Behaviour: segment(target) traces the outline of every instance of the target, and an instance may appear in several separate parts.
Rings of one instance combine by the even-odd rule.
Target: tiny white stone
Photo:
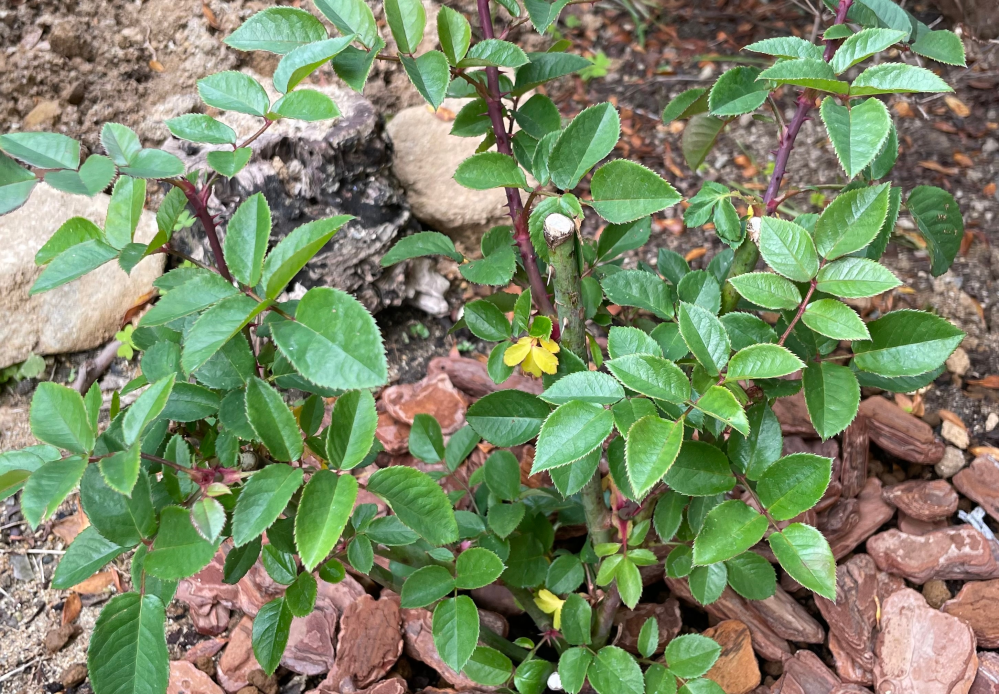
[[[556,670],[549,677],[547,683],[548,688],[554,691],[563,691],[563,688],[559,674]]]
[[[946,359],[946,366],[947,370],[959,376],[963,376],[967,373],[971,366],[970,359],[966,351],[959,347]]]
[[[999,415],[993,412],[989,414],[986,420],[985,426],[985,430],[989,432],[993,431],[999,424]]]
[[[961,449],[966,449],[970,442],[969,436],[967,430],[948,420],[944,420],[941,429],[941,436],[946,440]]]
[[[966,462],[962,451],[952,446],[947,446],[945,450],[944,456],[935,466],[936,473],[942,478],[950,478],[965,466]]]

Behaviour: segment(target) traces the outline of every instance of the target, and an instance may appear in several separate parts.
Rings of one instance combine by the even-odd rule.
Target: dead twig
[[[117,340],[111,340],[93,360],[88,360],[81,365],[76,379],[72,387],[82,394],[86,392],[94,382],[104,374],[116,358],[118,349],[122,343]]]

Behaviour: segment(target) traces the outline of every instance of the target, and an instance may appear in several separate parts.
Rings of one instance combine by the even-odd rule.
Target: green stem
[[[605,597],[597,609],[596,621],[590,647],[595,650],[604,646],[608,641],[613,625],[613,620],[622,602],[616,583],[609,588]]]
[[[751,272],[755,268],[760,256],[759,249],[748,236],[735,252],[733,262],[729,272],[730,278]],[[722,290],[722,300],[721,313],[725,314],[734,310],[739,301],[740,296],[731,283],[727,281]]]
[[[480,622],[479,640],[488,646],[492,647],[506,655],[514,661],[519,663],[526,659],[529,651],[518,646],[494,632],[488,627]]]
[[[579,268],[575,253],[576,237],[574,221],[560,214],[552,214],[545,220],[545,236],[550,249],[550,256],[554,279],[555,307],[561,333],[560,345],[576,354],[586,363],[587,358],[584,310],[582,302]]]
[[[524,588],[514,586],[507,584],[508,588],[517,602],[533,620],[538,628],[543,632],[552,630],[554,628],[551,616],[541,610],[534,601],[534,597],[530,591]]]
[[[596,472],[581,490],[581,498],[584,509],[587,528],[592,544],[601,544],[611,542],[610,514],[604,502],[600,473]]]

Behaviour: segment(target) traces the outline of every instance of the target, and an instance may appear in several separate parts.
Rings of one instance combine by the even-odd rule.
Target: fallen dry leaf
[[[972,168],[974,165],[973,161],[966,155],[960,152],[955,152],[953,156],[954,161],[959,165],[965,168]]]
[[[62,625],[70,624],[76,621],[82,609],[82,601],[78,592],[71,592],[64,602],[61,621]]]
[[[962,118],[967,118],[970,114],[970,110],[968,106],[963,103],[960,99],[951,95],[947,95],[944,99],[948,107],[954,114]]]
[[[71,588],[72,590],[81,594],[93,594],[102,592],[115,583],[115,572],[111,570],[101,571]]]
[[[906,101],[899,101],[891,107],[900,118],[912,118],[916,116],[910,104]]]
[[[455,121],[456,113],[453,111],[444,107],[440,107],[435,111],[428,104],[427,109],[431,111],[440,120],[447,122]]]
[[[89,521],[84,513],[81,511],[55,522],[52,527],[52,532],[61,539],[68,545],[89,525]]]
[[[933,123],[933,128],[941,132],[951,134],[955,134],[959,131],[954,125],[948,122],[942,121],[937,121]]]
[[[909,413],[913,413],[914,404],[912,399],[906,395],[901,393],[895,393],[894,398],[895,402],[900,408]]]
[[[202,13],[209,25],[214,29],[218,30],[220,29],[220,25],[216,16],[207,3],[203,1],[202,4]]]
[[[702,246],[691,250],[683,257],[688,263],[705,256],[707,252],[707,248]]]
[[[976,385],[991,389],[999,389],[999,375],[989,375],[982,379],[970,380],[966,381],[970,385]]]
[[[927,160],[919,161],[919,165],[924,168],[930,170],[949,176],[955,176],[960,173],[959,169],[955,167],[946,167],[934,161]]]
[[[961,243],[959,251],[962,256],[965,256],[969,250],[975,238],[975,233],[972,231],[965,231],[962,237]]]
[[[983,195],[987,197],[991,197],[995,195],[997,190],[997,185],[995,182],[991,182],[984,187],[983,191]]]
[[[941,409],[937,411],[941,418],[954,424],[964,429],[968,428],[958,415],[951,411],[946,409]]]
[[[150,60],[148,64],[151,69],[157,72],[161,73],[165,71],[165,67],[157,60]]]
[[[974,456],[988,455],[999,461],[999,448],[988,446],[974,446],[969,449],[969,452]]]

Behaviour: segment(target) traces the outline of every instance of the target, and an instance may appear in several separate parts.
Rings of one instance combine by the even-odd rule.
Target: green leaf
[[[812,527],[801,523],[793,523],[783,530],[772,534],[767,538],[770,547],[780,564],[792,578],[805,587],[832,601],[836,600],[836,564],[828,543],[819,531]]]
[[[238,112],[262,117],[269,111],[270,101],[264,88],[253,78],[247,74],[233,71],[223,71],[198,80],[197,85],[198,92],[204,102],[219,109]],[[272,8],[290,10],[293,8]],[[241,27],[245,28],[250,20]]]
[[[261,537],[259,536],[241,547],[233,547],[226,556],[223,571],[223,582],[227,584],[236,584],[249,570],[256,563],[261,552]]]
[[[318,91],[309,89],[299,89],[279,99],[271,108],[272,113],[285,117],[310,122],[321,121],[340,117],[341,113],[336,105],[329,96]]]
[[[385,15],[393,36],[401,53],[412,54],[416,52],[423,38],[426,21],[426,13],[421,0],[386,0],[384,4]]]
[[[127,450],[114,453],[100,460],[99,467],[101,473],[110,487],[116,491],[130,497],[133,488],[137,481],[140,469],[140,447],[137,443],[132,445]]]
[[[458,531],[451,504],[441,487],[429,476],[413,468],[403,467],[392,467],[376,471],[369,479],[367,490],[386,500],[399,519],[433,545],[438,546],[457,541]]]
[[[857,96],[899,93],[930,93],[953,92],[952,88],[942,79],[928,69],[902,63],[882,63],[868,68],[855,79],[850,87],[850,97]]]
[[[761,71],[753,67],[740,66],[731,69],[722,74],[711,89],[709,97],[709,107],[711,115],[719,117],[732,117],[750,113],[758,108],[765,102],[769,92],[769,85],[764,81],[756,81]]]
[[[761,225],[759,246],[761,254],[768,265],[777,272],[794,281],[801,282],[809,281],[816,275],[819,265],[815,247],[811,237],[805,229],[797,224],[772,217],[764,217]]]
[[[230,151],[216,151],[208,152],[206,156],[207,162],[210,167],[222,175],[230,178],[234,176],[245,167],[252,155],[252,148],[245,147]]]
[[[205,272],[196,275],[179,286],[171,290],[152,307],[140,320],[140,326],[153,326],[164,325],[179,318],[202,311],[225,298],[236,295],[240,292],[230,283],[217,274]]]
[[[767,378],[777,378],[791,374],[805,366],[794,354],[782,346],[771,344],[758,344],[743,349],[732,356],[729,362],[726,377],[726,381],[732,381]]]
[[[862,298],[876,295],[900,286],[900,282],[891,271],[875,261],[861,258],[846,257],[824,266],[818,273],[816,290],[844,298]]]
[[[745,435],[749,434],[749,424],[742,406],[729,389],[716,385],[708,388],[705,392],[693,405],[696,409],[718,419],[726,425]]]
[[[683,419],[673,422],[662,419],[655,415],[650,415],[637,420],[629,430],[626,444],[625,455],[628,477],[635,494],[640,498],[644,497],[662,478],[669,470],[675,461],[683,443]]]
[[[697,634],[685,634],[675,638],[667,644],[664,655],[669,669],[675,676],[687,679],[699,677],[711,669],[722,653],[722,647],[710,638]]]
[[[450,8],[442,7],[437,18],[438,37],[443,51],[451,65],[456,66],[464,57],[468,50],[471,38],[471,28],[467,19],[460,13]]]
[[[222,300],[207,310],[197,319],[187,335],[183,347],[181,358],[181,365],[185,372],[192,373],[206,362],[248,323],[268,306],[269,301],[258,304],[256,300],[244,295],[235,295]]]
[[[822,59],[805,58],[781,61],[760,73],[757,80],[768,80],[778,85],[789,84],[836,94],[846,94],[850,92],[850,85],[846,82],[838,80],[832,67]]]
[[[427,463],[438,463],[442,461],[444,454],[444,443],[440,425],[433,416],[426,414],[416,414],[410,433],[408,442],[410,454]]]
[[[534,395],[518,390],[500,390],[485,396],[471,405],[466,413],[466,421],[486,441],[498,447],[509,447],[522,444],[537,436],[543,423],[550,413],[550,408]]]
[[[47,462],[34,471],[24,484],[21,496],[21,512],[33,530],[46,518],[55,512],[66,497],[78,484],[87,466],[87,459],[82,456],[73,456],[66,458]],[[43,382],[40,386],[50,382]]]
[[[730,469],[727,457],[716,447],[700,441],[686,441],[664,480],[671,489],[681,494],[689,496],[710,496],[723,493],[732,489],[736,481]]]
[[[272,335],[278,347],[299,373],[311,382],[326,388],[346,389],[375,387],[384,384],[387,378],[387,367],[380,333],[373,319],[360,302],[344,292],[332,288],[318,287],[308,291],[299,302],[294,321],[282,320],[271,324]]]
[[[150,538],[156,531],[157,524],[150,494],[147,474],[140,474],[130,499],[111,489],[106,483],[96,466],[88,466],[80,483],[80,498],[85,512],[97,531],[111,542],[124,547],[134,547],[143,537]]]
[[[591,637],[592,607],[578,594],[570,593],[566,598],[561,614],[562,620],[561,630],[567,642],[573,645],[582,645],[590,643]]]
[[[311,571],[327,557],[339,539],[352,512],[358,489],[356,479],[348,474],[340,475],[328,470],[321,470],[313,474],[303,490],[295,520],[295,541],[303,564],[307,571]]]
[[[407,259],[431,255],[444,255],[460,263],[464,260],[463,255],[455,250],[453,242],[446,236],[438,232],[420,232],[401,239],[379,260],[382,267],[387,267]]]
[[[361,43],[368,48],[373,48],[376,42],[380,41],[376,21],[371,10],[363,0],[313,0],[320,12],[331,21],[342,34],[347,35],[354,34]]]
[[[642,593],[642,579],[638,568],[630,556],[623,556],[615,573],[616,584],[623,603],[630,609],[634,609],[637,605]]]
[[[236,133],[231,127],[207,115],[201,114],[185,114],[178,117],[166,120],[164,123],[175,137],[193,142],[212,144],[236,144]]]
[[[921,234],[926,242],[931,261],[931,274],[938,277],[949,269],[960,248],[964,233],[963,219],[958,204],[951,194],[939,188],[931,186],[916,186],[906,201],[906,207],[916,222]]]
[[[792,59],[796,58],[821,60],[823,53],[822,48],[804,39],[792,36],[784,36],[765,39],[746,46],[745,50],[781,58]]]
[[[481,339],[489,341],[500,341],[509,337],[511,332],[511,327],[509,322],[501,309],[491,302],[483,300],[478,300],[466,304],[464,310],[464,317],[469,330],[475,335]]]
[[[872,340],[853,342],[854,362],[859,369],[885,376],[914,376],[936,368],[954,351],[964,338],[964,333],[943,318],[924,312],[902,310],[891,312],[867,325]]]
[[[295,617],[307,617],[314,609],[318,588],[317,582],[311,573],[305,572],[299,574],[295,581],[287,590],[285,594],[285,601],[291,614]]]
[[[541,94],[535,94],[518,108],[513,114],[516,121],[527,134],[539,140],[551,133],[558,132],[561,127],[561,116],[558,108],[550,98]]]
[[[327,32],[319,20],[305,10],[291,7],[270,7],[251,16],[240,27],[224,40],[227,45],[242,51],[252,51],[259,50],[284,55],[301,46],[323,40],[328,38]]]
[[[669,670],[659,663],[654,663],[648,667],[645,673],[645,680],[646,694],[676,694],[677,682],[675,677]]]
[[[689,500],[687,496],[671,491],[666,491],[657,502],[653,517],[653,525],[662,542],[670,542],[676,534],[682,520],[683,510]]]
[[[377,426],[377,415],[374,399],[368,390],[355,390],[345,393],[336,400],[331,416],[331,424],[328,429],[325,447],[326,456],[331,466],[341,469],[349,470],[361,463],[365,458],[372,447]]]
[[[721,316],[721,320],[730,338],[733,349],[738,350],[759,343],[777,343],[777,337],[773,328],[758,317],[747,313],[733,312]]]
[[[610,328],[607,343],[608,355],[613,359],[631,354],[646,354],[663,357],[663,350],[659,343],[649,334],[637,328],[626,326],[615,326]],[[603,404],[612,404],[611,401]]]
[[[724,694],[724,689],[717,683],[711,679],[703,678],[700,678],[687,681],[679,690],[680,694]]]
[[[548,470],[555,486],[565,499],[578,492],[591,479],[600,461],[602,449],[597,448],[583,458],[568,465]]]
[[[644,354],[633,354],[623,356],[606,362],[608,369],[625,387],[652,398],[680,403],[690,398],[690,384],[685,374],[673,363],[660,357]]]
[[[680,302],[678,314],[678,322],[684,341],[697,360],[711,376],[717,376],[727,363],[731,349],[729,338],[722,323],[713,314],[696,305]]]
[[[259,438],[267,448],[273,458],[285,462],[289,462],[299,459],[303,452],[302,436],[294,416],[278,391],[261,379],[254,377],[247,383],[246,394],[247,419]]]
[[[890,184],[874,186],[853,190],[839,195],[823,212],[816,223],[815,234],[816,247],[820,255],[830,261],[865,247],[876,237],[887,215]]]
[[[558,406],[574,400],[601,405],[608,405],[616,403],[625,397],[624,391],[615,379],[605,373],[585,371],[567,375],[555,382],[539,396],[542,400]]]
[[[275,521],[285,509],[290,499],[302,484],[303,470],[280,464],[272,464],[253,474],[245,485],[237,501],[232,517],[232,536],[234,544],[239,547],[255,539]]]
[[[588,649],[575,647],[564,650],[559,659],[558,672],[563,689],[570,694],[579,694],[584,684],[588,669],[593,660],[593,656]]]
[[[142,149],[132,159],[129,166],[121,167],[120,174],[143,179],[162,178],[168,178],[180,176],[184,173],[184,164],[177,156],[159,149]]]
[[[190,515],[193,526],[202,537],[210,542],[214,542],[219,536],[226,522],[226,513],[220,502],[210,497],[204,497],[192,505]]]
[[[440,602],[433,613],[432,628],[434,644],[442,660],[455,671],[461,671],[475,650],[479,635],[479,615],[474,603],[470,597],[463,595]]]
[[[729,585],[740,595],[751,600],[764,600],[774,595],[776,591],[776,573],[771,563],[755,552],[745,552],[725,562]]]
[[[486,586],[498,579],[505,569],[504,564],[495,553],[483,548],[473,548],[464,551],[458,556],[455,566],[456,573],[455,586],[462,590],[472,590]]]
[[[634,657],[622,649],[615,646],[605,646],[598,651],[595,658],[589,668],[587,674],[590,684],[598,694],[643,694],[645,690],[643,676],[640,668]]]
[[[29,416],[31,431],[34,437],[41,441],[71,452],[85,454],[93,449],[95,441],[94,432],[90,426],[83,398],[77,391],[50,381],[43,381],[37,385],[30,407]]]
[[[69,589],[91,576],[112,560],[129,549],[118,545],[102,537],[92,525],[82,530],[67,548],[66,553],[60,560],[52,579],[52,587],[61,590]]]
[[[445,97],[450,80],[450,70],[446,56],[441,51],[429,51],[418,58],[412,58],[404,55],[400,57],[403,66],[411,81],[423,97],[435,110],[439,108]],[[411,0],[386,0],[386,6],[390,2],[398,1],[403,2],[410,2]],[[418,5],[422,13],[422,5],[420,0],[412,0]]]
[[[617,111],[611,103],[603,103],[588,108],[579,113],[560,135],[549,158],[549,167],[553,183],[562,190],[570,190],[576,187],[584,175],[595,165],[611,153],[620,136],[620,121]]]
[[[431,604],[444,597],[454,590],[455,582],[448,570],[443,567],[431,565],[420,568],[407,577],[401,591],[401,606],[405,609],[421,608]]]
[[[594,173],[591,183],[592,205],[599,215],[611,223],[622,224],[634,221],[672,206],[681,200],[682,196],[667,182],[654,172],[637,163],[622,159],[617,159],[603,166]]]
[[[515,456],[508,451],[499,450],[492,453],[484,464],[484,480],[491,493],[501,500],[515,501],[520,497],[520,473],[519,462]]]
[[[660,318],[667,320],[673,317],[674,311],[673,304],[675,300],[674,290],[657,276],[641,270],[625,270],[608,275],[602,280],[601,285],[609,301],[621,306],[633,306],[650,311]]]
[[[786,456],[774,462],[760,478],[757,487],[757,493],[762,503],[774,519],[780,521],[789,520],[815,506],[822,497],[830,483],[832,463],[832,459],[806,453],[799,453]]]
[[[529,54],[530,64],[522,67],[517,70],[516,82],[513,91],[514,95],[520,95],[546,82],[578,71],[591,65],[590,61],[581,56],[568,53],[552,53],[542,52]]]
[[[169,659],[164,627],[166,617],[163,603],[158,597],[130,592],[112,598],[103,609],[96,622],[87,653],[88,676],[94,689],[102,694],[158,694],[167,690],[169,676]]]
[[[881,28],[866,28],[847,38],[838,48],[832,58],[831,64],[836,74],[841,74],[851,67],[876,54],[889,48],[895,44],[903,41],[908,38],[908,32]]]
[[[376,36],[370,49],[366,51],[349,46],[332,60],[331,64],[337,76],[356,92],[361,93],[366,83],[375,60],[380,51],[384,49],[386,44],[381,38]],[[351,0],[352,2],[357,1],[364,5],[363,0]]]
[[[747,415],[750,426],[750,434],[746,436],[734,431],[729,438],[728,455],[737,468],[751,480],[757,480],[770,465],[781,456],[783,440],[779,422],[767,403],[758,403],[749,408]]]
[[[474,44],[468,52],[466,57],[458,63],[459,68],[484,67],[517,68],[530,63],[529,58],[519,46],[510,42],[497,39],[484,39]]]
[[[686,545],[677,545],[669,553],[665,561],[665,567],[666,575],[671,578],[682,578],[689,575],[692,568],[692,550],[690,546]]]
[[[316,70],[344,50],[357,37],[349,31],[345,36],[316,42],[300,46],[283,57],[273,75],[273,81],[275,89],[282,94],[286,94]]]
[[[489,528],[500,538],[507,538],[517,527],[523,519],[526,509],[523,503],[518,502],[511,504],[495,504],[491,506],[487,514]]]
[[[833,97],[826,97],[822,103],[820,112],[838,159],[846,174],[848,179],[852,179],[871,163],[883,148],[890,135],[892,122],[886,107],[881,101],[875,98],[869,98],[849,108],[839,105]]]
[[[684,158],[688,166],[695,171],[699,168],[716,143],[717,138],[725,127],[725,121],[710,115],[701,114],[692,116],[683,132],[681,142]]]
[[[869,339],[869,333],[863,321],[852,308],[834,299],[823,299],[810,303],[802,315],[802,322],[812,330],[822,335],[839,340],[860,340]]]
[[[531,474],[570,463],[581,458],[602,443],[611,432],[613,425],[613,414],[597,404],[574,400],[558,407],[545,421],[539,433]]]
[[[88,273],[115,258],[118,254],[117,250],[99,240],[89,240],[72,246],[54,258],[46,267],[30,289],[29,296],[48,291],[74,280]]]
[[[540,34],[545,34],[551,25],[556,22],[560,14],[568,4],[568,0],[554,0],[552,3],[547,0],[523,0],[529,15],[531,22],[535,29]]]
[[[675,120],[688,118],[708,110],[708,89],[702,88],[693,88],[680,93],[669,102],[662,113],[663,124],[668,124]]]
[[[856,415],[860,397],[860,389],[853,372],[847,367],[826,362],[809,364],[803,373],[803,383],[807,407],[812,423],[822,439],[827,439],[842,431],[851,423]]]
[[[33,166],[44,169],[77,169],[80,164],[80,143],[64,134],[40,132],[16,132],[0,135],[0,148],[10,156]]]
[[[492,687],[496,687],[504,685],[514,672],[511,660],[505,655],[497,650],[486,646],[476,646],[470,658],[466,663],[463,672],[476,683]]]
[[[572,592],[580,586],[586,577],[580,558],[576,555],[564,554],[555,559],[549,567],[546,579],[546,587],[556,594],[564,594]]]
[[[280,662],[288,641],[293,615],[286,602],[286,598],[278,598],[263,605],[254,619],[252,629],[252,639],[253,653],[260,666],[267,675],[273,674]]]
[[[554,670],[552,664],[547,661],[536,658],[532,658],[521,663],[514,674],[514,684],[519,694],[542,694],[545,690],[548,679]]]
[[[776,274],[767,272],[752,272],[732,277],[729,281],[732,285],[746,300],[763,308],[774,310],[792,310],[798,308],[802,299],[797,287],[788,280]]]
[[[597,259],[610,260],[628,251],[642,247],[649,240],[651,233],[651,218],[645,218],[632,223],[621,225],[607,225],[602,232],[597,243]]]
[[[204,539],[192,524],[188,509],[178,506],[168,506],[161,511],[160,526],[151,550],[144,560],[144,569],[152,575],[165,579],[179,579],[193,576],[211,561],[217,549],[217,544]]]
[[[14,160],[0,152],[0,215],[5,214],[18,208],[26,202],[38,180],[35,175],[17,164]]]
[[[241,283],[253,287],[260,281],[263,264],[271,229],[271,216],[269,207],[262,193],[257,193],[240,204],[227,226],[224,244],[224,256],[231,273]]]
[[[472,156],[460,163],[454,175],[454,180],[464,187],[476,190],[485,190],[505,187],[529,189],[526,176],[513,157],[496,152],[483,152]]]
[[[173,389],[175,376],[171,374],[156,381],[145,390],[127,410],[122,421],[122,434],[124,443],[129,446],[138,441],[146,426],[156,419],[164,409]]]
[[[945,30],[938,30],[934,31],[918,31],[916,40],[910,44],[910,49],[917,54],[949,65],[966,66],[965,52],[963,42],[954,32]]]
[[[693,544],[693,564],[698,565],[707,565],[728,560],[744,552],[761,540],[768,527],[767,518],[748,506],[742,500],[728,500],[710,510],[705,517]]]
[[[99,155],[90,155],[78,171],[71,170],[51,171],[44,176],[45,182],[57,189],[65,192],[92,197],[106,188],[114,178],[116,171],[114,164],[109,158]],[[13,183],[14,190],[25,188],[22,181],[32,181],[27,187],[28,191],[34,185],[32,176],[25,178],[15,174],[9,184],[3,183],[4,177],[3,164],[0,162],[0,192],[4,186]],[[0,203],[0,211],[4,205]]]
[[[657,649],[659,644],[659,627],[656,617],[649,617],[643,624],[640,631],[637,645],[640,653],[646,658],[651,658]]]
[[[495,250],[485,258],[468,262],[459,266],[459,270],[464,278],[476,284],[496,286],[506,286],[511,280],[516,269],[516,256],[512,247],[505,246]]]
[[[105,123],[102,129],[100,138],[104,150],[117,166],[121,167],[128,166],[130,161],[143,149],[136,133],[126,126],[115,123]]]

